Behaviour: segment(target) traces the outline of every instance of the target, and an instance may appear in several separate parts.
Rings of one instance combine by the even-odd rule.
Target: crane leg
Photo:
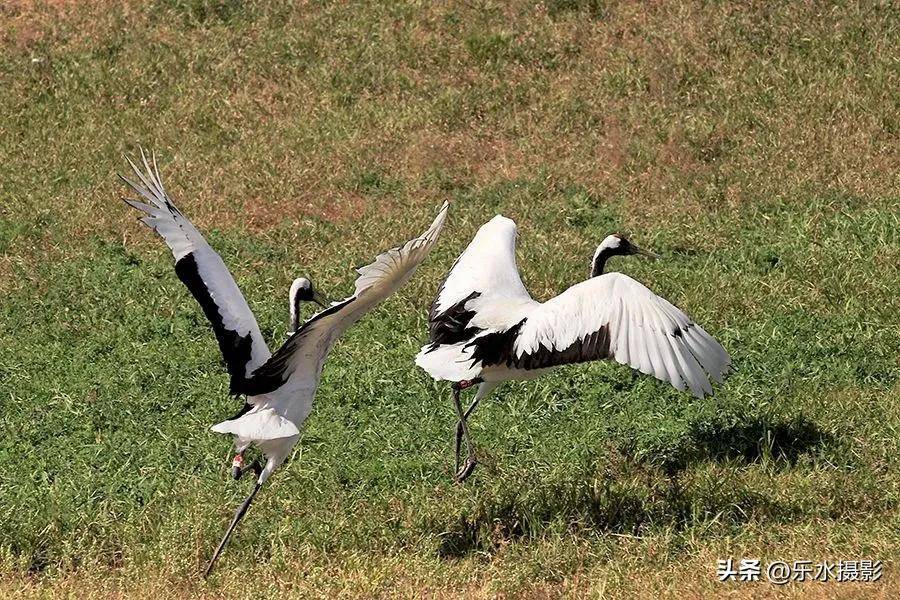
[[[255,496],[258,492],[262,484],[256,482],[253,489],[249,495],[237,509],[229,526],[224,536],[215,551],[203,575],[204,579],[208,577],[221,553],[231,536],[235,528],[246,513]]]
[[[460,466],[460,458],[461,444],[464,433],[464,422],[467,429],[467,419],[478,405],[480,401],[480,398],[476,397],[462,415],[462,419],[457,421],[456,428],[455,444],[456,462],[456,471],[459,472]],[[469,440],[467,436],[467,448],[469,444]]]
[[[232,464],[232,476],[234,480],[240,480],[247,472],[252,470],[257,476],[261,473],[263,467],[258,457],[249,465],[243,467],[243,453],[236,455]]]
[[[478,394],[464,413],[461,409],[460,396],[462,390],[480,382],[480,379],[453,384],[453,399],[458,418],[455,439],[455,479],[459,484],[469,477],[474,470],[477,462],[468,427],[467,419],[477,406],[480,399]],[[460,461],[461,440],[465,438],[467,457],[465,464],[461,466]]]

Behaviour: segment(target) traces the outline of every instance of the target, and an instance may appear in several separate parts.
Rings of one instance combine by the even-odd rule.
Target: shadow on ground
[[[784,468],[794,466],[802,456],[812,454],[834,445],[836,441],[833,435],[823,430],[814,422],[800,415],[785,419],[764,415],[744,416],[725,412],[710,418],[699,418],[690,423],[683,434],[674,436],[648,436],[643,438],[638,432],[618,431],[619,446],[627,456],[659,466],[667,475],[674,476],[695,464],[712,461],[750,464],[767,461],[774,466]]]
[[[690,435],[699,451],[698,459],[710,459],[714,460],[739,459],[749,463],[757,462],[766,457],[792,465],[803,455],[833,444],[835,440],[832,435],[821,430],[816,423],[804,417],[798,417],[788,420],[774,422],[768,417],[755,417],[744,423],[720,424],[697,423],[692,426]]]
[[[457,516],[455,520],[434,525],[444,531],[436,551],[441,558],[459,558],[475,552],[492,552],[505,543],[541,534],[553,523],[567,530],[578,529],[639,536],[648,525],[668,525],[680,529],[708,520],[738,524],[754,520],[778,521],[795,518],[797,509],[749,488],[740,480],[703,470],[693,473],[687,468],[706,462],[753,464],[767,459],[784,468],[794,465],[802,455],[812,453],[833,443],[835,439],[807,418],[799,417],[783,420],[760,417],[734,423],[718,420],[698,421],[690,426],[685,435],[658,456],[646,450],[637,453],[634,438],[610,442],[588,466],[559,480],[526,479],[510,491],[509,484],[499,484],[468,512]]]

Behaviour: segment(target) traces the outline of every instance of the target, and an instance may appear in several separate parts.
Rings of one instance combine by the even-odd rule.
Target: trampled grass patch
[[[0,10],[0,414],[5,435],[0,438],[0,589],[8,593],[153,596],[350,595],[705,595],[891,595],[896,589],[900,341],[896,70],[891,59],[898,18],[880,4],[755,6],[678,2],[647,7],[615,2],[348,5],[166,0],[152,3],[16,3]],[[471,422],[482,465],[466,486],[451,484],[453,413],[447,390],[414,367],[411,359],[425,339],[425,312],[441,278],[481,223],[499,211],[519,222],[519,266],[534,297],[546,299],[586,276],[595,245],[610,231],[624,231],[662,258],[612,263],[688,311],[729,349],[738,369],[712,399],[696,400],[615,364],[565,367],[537,381],[504,385]],[[205,318],[174,275],[167,252],[117,199],[124,192],[114,177],[138,142],[157,149],[166,186],[234,271],[268,340],[277,344],[287,333],[287,285],[303,274],[333,298],[351,290],[354,266],[420,230],[444,198],[454,202],[443,240],[414,279],[335,347],[297,453],[259,498],[208,584],[197,576],[245,487],[226,478],[228,442],[206,428],[236,410]],[[886,560],[884,581],[874,586],[718,584],[714,560],[728,556],[776,559],[871,558]]]

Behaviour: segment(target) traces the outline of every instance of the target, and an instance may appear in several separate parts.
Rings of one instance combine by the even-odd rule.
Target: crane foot
[[[477,464],[477,460],[475,456],[471,454],[467,459],[464,465],[455,475],[455,481],[461,484],[472,474]]]

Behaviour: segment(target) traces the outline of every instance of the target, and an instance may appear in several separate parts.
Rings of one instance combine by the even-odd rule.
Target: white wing
[[[517,325],[514,340],[500,360],[510,367],[532,369],[605,358],[611,358],[671,384],[679,390],[690,389],[698,398],[712,392],[708,376],[719,383],[730,369],[731,359],[721,345],[683,312],[636,281],[621,273],[609,273],[577,284],[530,313],[527,319]],[[510,331],[503,334],[510,338]]]
[[[480,329],[499,325],[516,317],[521,307],[535,304],[521,281],[515,257],[517,231],[516,224],[511,220],[498,214],[479,229],[472,241],[456,261],[441,287],[429,313],[429,331],[431,344],[454,344],[470,338]]]
[[[337,338],[364,315],[397,290],[408,280],[436,243],[447,216],[449,204],[445,202],[428,230],[418,237],[379,255],[373,263],[358,269],[359,276],[356,281],[354,294],[342,301],[334,303],[327,309],[313,316],[301,326],[267,362],[255,372],[244,390],[249,396],[273,392],[286,384],[289,389],[309,387],[310,383],[317,381],[326,357]]]
[[[231,393],[239,394],[242,383],[251,372],[266,361],[271,354],[262,336],[255,318],[229,271],[219,256],[207,243],[199,232],[174,204],[163,187],[154,156],[152,170],[142,149],[143,172],[127,157],[138,181],[121,178],[147,202],[125,199],[128,204],[147,214],[139,220],[160,235],[172,252],[175,259],[175,269],[178,276],[198,302],[211,324],[231,378]]]

